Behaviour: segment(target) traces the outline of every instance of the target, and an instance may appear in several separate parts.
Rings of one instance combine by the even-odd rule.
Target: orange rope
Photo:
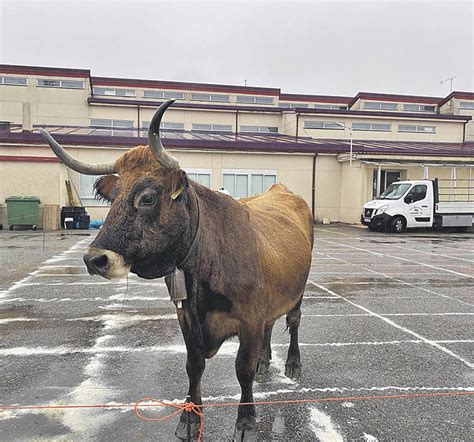
[[[241,403],[237,402],[219,403],[213,403],[197,405],[192,402],[177,404],[163,401],[148,397],[139,400],[134,405],[128,404],[108,404],[76,405],[48,405],[26,406],[0,406],[0,411],[5,410],[68,409],[92,409],[121,408],[133,408],[137,416],[144,421],[152,421],[157,422],[166,420],[177,415],[183,411],[193,413],[199,417],[199,430],[198,441],[200,442],[202,438],[203,428],[203,415],[201,409],[205,408],[238,406],[243,405],[276,405],[291,404],[318,403],[334,401],[354,401],[369,400],[392,399],[407,399],[412,398],[435,397],[464,396],[473,395],[474,391],[448,391],[446,392],[422,393],[410,393],[390,395],[357,396],[351,397],[327,397],[311,399],[301,399],[268,401]],[[161,417],[153,418],[143,416],[138,408],[149,407],[164,407],[167,406],[177,409],[169,414]],[[142,403],[144,402],[153,402],[151,403]]]

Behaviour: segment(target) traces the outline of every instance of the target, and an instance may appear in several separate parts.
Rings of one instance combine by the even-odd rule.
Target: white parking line
[[[318,240],[332,244],[361,251],[372,254],[378,256],[388,257],[388,258],[400,260],[407,262],[414,263],[420,265],[437,270],[447,272],[461,276],[469,278],[474,279],[474,276],[448,269],[428,264],[413,260],[383,253],[374,251],[367,249],[362,248],[348,245],[326,240],[320,239]]]
[[[418,249],[409,248],[405,246],[400,246],[393,244],[388,244],[384,243],[384,245],[388,245],[389,247],[393,247],[398,249],[412,251],[418,253],[430,255],[438,257],[443,257],[458,260],[467,262],[472,263],[474,263],[474,260],[459,257],[450,255],[442,254],[435,252],[431,252],[425,251]],[[355,238],[363,242],[365,241],[364,238]]]
[[[338,296],[346,302],[354,306],[398,329],[404,332],[413,336],[419,340],[423,340],[427,344],[447,354],[460,361],[466,365],[470,368],[474,368],[474,364],[470,362],[443,346],[432,340],[428,339],[413,331],[394,322],[386,317],[376,313],[354,302],[349,300],[343,296],[338,294],[333,291],[322,286],[312,281],[307,280],[316,286],[334,296]]]
[[[410,286],[426,292],[432,294],[446,298],[468,306],[474,306],[474,304],[443,294],[423,287],[419,286],[415,284],[378,271],[374,270],[370,268],[364,267],[358,264],[353,264],[341,258],[336,258],[341,262],[348,264],[357,266],[372,273],[400,282],[401,284]],[[417,296],[412,296],[409,298],[414,298]],[[327,283],[320,283],[323,284],[329,284]]]

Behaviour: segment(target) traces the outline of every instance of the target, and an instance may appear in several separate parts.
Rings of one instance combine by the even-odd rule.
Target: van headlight
[[[389,205],[387,204],[383,206],[381,206],[381,207],[377,209],[377,214],[383,214],[389,207]]]

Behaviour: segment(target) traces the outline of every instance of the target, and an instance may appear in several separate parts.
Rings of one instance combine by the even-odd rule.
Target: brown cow
[[[310,267],[313,242],[312,216],[306,202],[282,185],[275,184],[265,193],[237,201],[226,195],[211,190],[189,179],[176,160],[165,151],[159,138],[159,127],[163,114],[172,101],[160,105],[149,125],[149,146],[139,146],[125,153],[114,163],[102,165],[89,165],[74,159],[45,131],[41,132],[54,151],[65,164],[82,173],[106,174],[95,183],[97,196],[111,202],[111,209],[102,228],[84,256],[89,273],[109,278],[124,276],[130,271],[144,278],[159,278],[173,273],[177,267],[184,273],[186,299],[177,303],[177,315],[187,349],[188,394],[192,402],[201,406],[201,379],[205,366],[205,359],[214,356],[223,342],[230,337],[238,336],[240,343],[235,366],[241,389],[241,403],[253,402],[252,386],[256,372],[263,376],[268,369],[271,354],[270,345],[271,332],[274,321],[286,313],[291,338],[286,365],[286,376],[299,377],[301,364],[298,343],[298,329],[301,315],[300,306]],[[256,436],[255,406],[242,404],[239,408],[234,440],[253,440]],[[186,438],[185,418],[182,414],[176,433],[182,439]],[[193,436],[198,432],[197,421],[193,419]],[[171,284],[180,283],[176,277]]]

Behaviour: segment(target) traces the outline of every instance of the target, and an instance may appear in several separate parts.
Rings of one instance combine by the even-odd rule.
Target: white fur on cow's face
[[[105,278],[110,279],[122,278],[128,274],[130,270],[131,265],[126,265],[122,256],[110,250],[94,248],[88,248],[86,254],[102,255],[106,255],[109,263],[107,272],[104,276]]]

